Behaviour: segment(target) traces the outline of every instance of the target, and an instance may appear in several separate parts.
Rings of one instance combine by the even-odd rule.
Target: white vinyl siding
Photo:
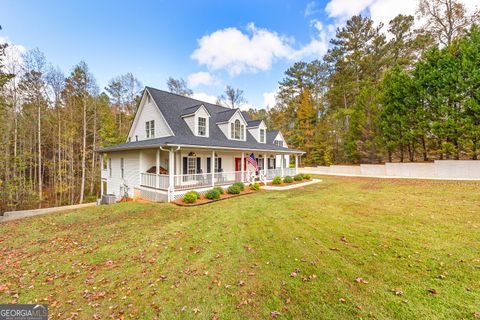
[[[129,196],[133,198],[134,187],[138,187],[140,183],[140,175],[139,166],[140,154],[138,150],[127,152],[117,152],[109,154],[109,166],[111,173],[107,179],[107,189],[109,194],[115,194],[119,199],[122,195],[121,191],[124,185],[127,186]],[[123,164],[123,171],[122,169],[122,162]],[[124,176],[122,178],[122,171]]]
[[[152,99],[148,103],[148,98],[144,98],[142,102],[137,113],[133,124],[128,137],[131,138],[131,142],[154,138],[152,137],[147,137],[146,124],[147,121],[154,121],[154,125],[153,127],[155,138],[164,137],[173,135],[173,133],[169,127],[163,116],[158,108],[155,104]]]

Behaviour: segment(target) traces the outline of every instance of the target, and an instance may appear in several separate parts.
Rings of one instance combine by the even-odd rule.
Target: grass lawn
[[[70,317],[81,319],[121,318],[240,319],[250,318],[309,319],[472,319],[480,316],[480,182],[389,180],[322,176],[323,182],[294,190],[262,192],[202,206],[186,208],[167,204],[124,203],[53,214],[0,224],[0,303],[48,303],[51,319]]]

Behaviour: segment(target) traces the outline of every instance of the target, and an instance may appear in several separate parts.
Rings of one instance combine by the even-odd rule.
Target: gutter
[[[240,147],[242,148],[234,147],[208,146],[191,145],[179,144],[175,144],[165,143],[164,146],[175,147],[197,148],[198,149],[207,149],[230,150],[249,150],[263,152],[275,152],[289,154],[304,154],[307,152],[301,151],[290,151],[263,149],[258,149],[246,147]],[[124,148],[112,150],[108,150],[102,151],[102,149],[99,150],[95,150],[95,152],[100,153],[105,153],[130,150],[158,148],[157,147],[162,146],[157,144],[155,145],[149,145],[141,146],[133,148]]]

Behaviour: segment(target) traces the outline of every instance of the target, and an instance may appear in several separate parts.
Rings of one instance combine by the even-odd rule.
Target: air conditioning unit
[[[105,194],[101,196],[103,197],[102,198],[101,203],[104,204],[112,204],[116,203],[116,196],[113,194]]]

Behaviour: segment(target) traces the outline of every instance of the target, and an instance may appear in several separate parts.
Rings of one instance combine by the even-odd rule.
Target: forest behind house
[[[477,159],[480,151],[480,29],[475,23],[480,21],[480,11],[468,12],[459,0],[420,0],[417,17],[400,15],[384,26],[362,15],[354,16],[338,29],[325,56],[310,62],[298,61],[285,72],[285,77],[279,83],[275,106],[268,109],[252,109],[248,111],[252,118],[265,120],[269,129],[281,130],[290,146],[308,152],[302,158],[302,165],[316,165],[427,161],[438,159]],[[100,196],[100,161],[95,149],[124,142],[143,89],[141,82],[131,73],[113,77],[105,88],[100,89],[86,62],[81,61],[67,73],[50,63],[38,48],[22,53],[14,46],[0,44],[0,133],[2,141],[0,148],[0,211],[63,205],[93,201]],[[225,92],[217,102],[235,108],[245,103],[242,90],[227,86]],[[193,93],[182,79],[171,78],[166,82],[170,91],[187,96]]]

